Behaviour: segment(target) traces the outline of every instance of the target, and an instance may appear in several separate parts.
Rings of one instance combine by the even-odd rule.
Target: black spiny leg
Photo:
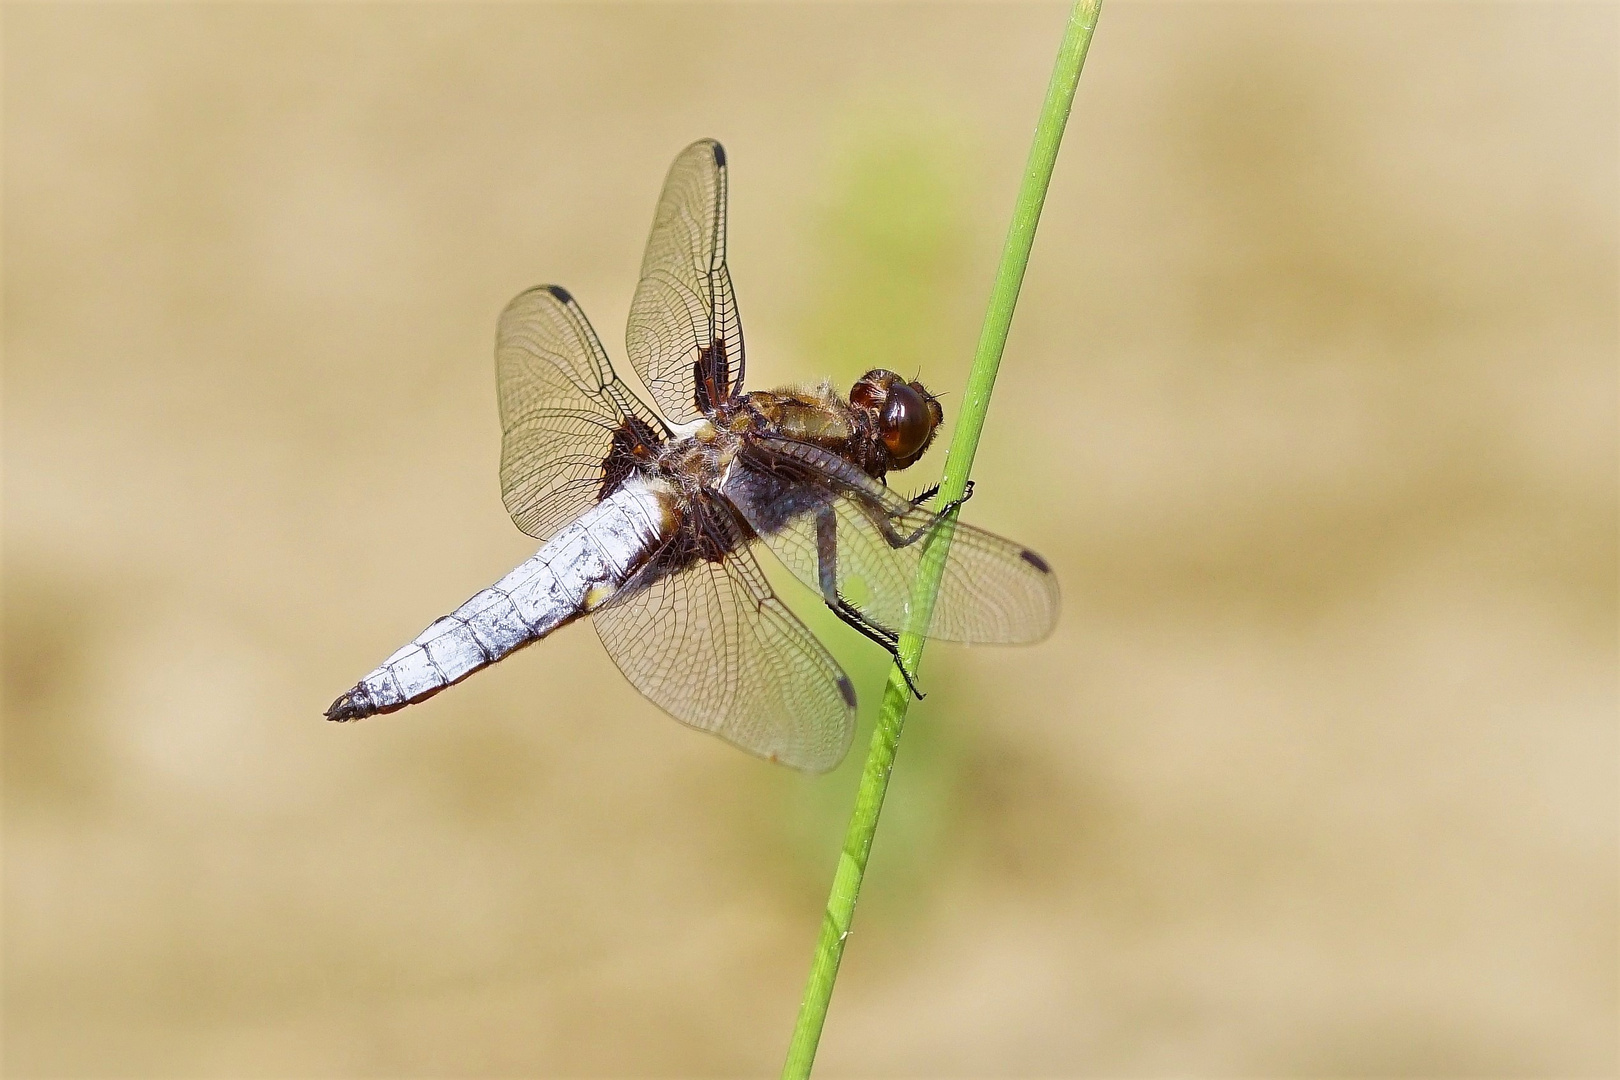
[[[935,483],[921,493],[914,497],[910,500],[913,506],[919,507],[934,498],[938,493],[940,489],[940,485]]]
[[[883,524],[881,530],[887,542],[894,548],[906,547],[920,540],[945,518],[954,513],[973,496],[973,482],[969,481],[962,496],[952,501],[932,516],[928,522],[909,534],[903,534],[893,528],[886,520]],[[937,484],[912,504],[932,497],[938,491]]]
[[[884,649],[892,658],[912,694],[919,700],[923,700],[925,696],[916,685],[899,652],[897,636],[871,621],[840,596],[835,603],[828,606],[842,621]]]
[[[837,517],[833,506],[821,506],[816,513],[818,583],[825,603],[841,620],[881,647],[891,655],[912,694],[920,701],[925,697],[917,687],[898,651],[898,635],[871,621],[837,592],[837,543],[836,539]]]

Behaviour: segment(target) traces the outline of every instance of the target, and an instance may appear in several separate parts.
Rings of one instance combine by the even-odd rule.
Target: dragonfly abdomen
[[[632,575],[675,524],[666,490],[633,480],[559,532],[533,556],[449,614],[441,617],[332,704],[325,716],[332,721],[347,721],[396,710],[423,700],[600,605]]]

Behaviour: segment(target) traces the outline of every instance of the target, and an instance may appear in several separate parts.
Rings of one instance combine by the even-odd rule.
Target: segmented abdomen
[[[578,617],[610,596],[641,564],[671,527],[666,495],[633,480],[576,521],[559,532],[533,556],[449,614],[441,617],[332,704],[325,716],[334,721],[346,721],[395,710],[420,701]]]

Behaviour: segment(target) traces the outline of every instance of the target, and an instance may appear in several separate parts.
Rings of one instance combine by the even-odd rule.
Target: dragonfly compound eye
[[[931,439],[937,422],[934,409],[919,391],[908,384],[897,381],[889,387],[880,418],[880,433],[885,446],[897,459],[911,458],[919,453]]]
[[[901,381],[899,376],[893,372],[882,369],[873,369],[865,374],[855,383],[850,392],[849,397],[850,403],[858,408],[880,410],[892,384]]]

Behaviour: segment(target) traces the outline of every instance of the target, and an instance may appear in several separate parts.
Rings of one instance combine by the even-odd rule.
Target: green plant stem
[[[1077,0],[1071,11],[1037,127],[940,486],[942,505],[964,494],[1062,136],[1102,0]],[[808,981],[782,1075],[787,1080],[809,1077],[853,915],[911,696],[899,670],[891,671],[831,890]],[[951,530],[947,524],[930,537],[912,592],[913,629],[902,635],[898,651],[908,671],[917,670],[948,550]]]

